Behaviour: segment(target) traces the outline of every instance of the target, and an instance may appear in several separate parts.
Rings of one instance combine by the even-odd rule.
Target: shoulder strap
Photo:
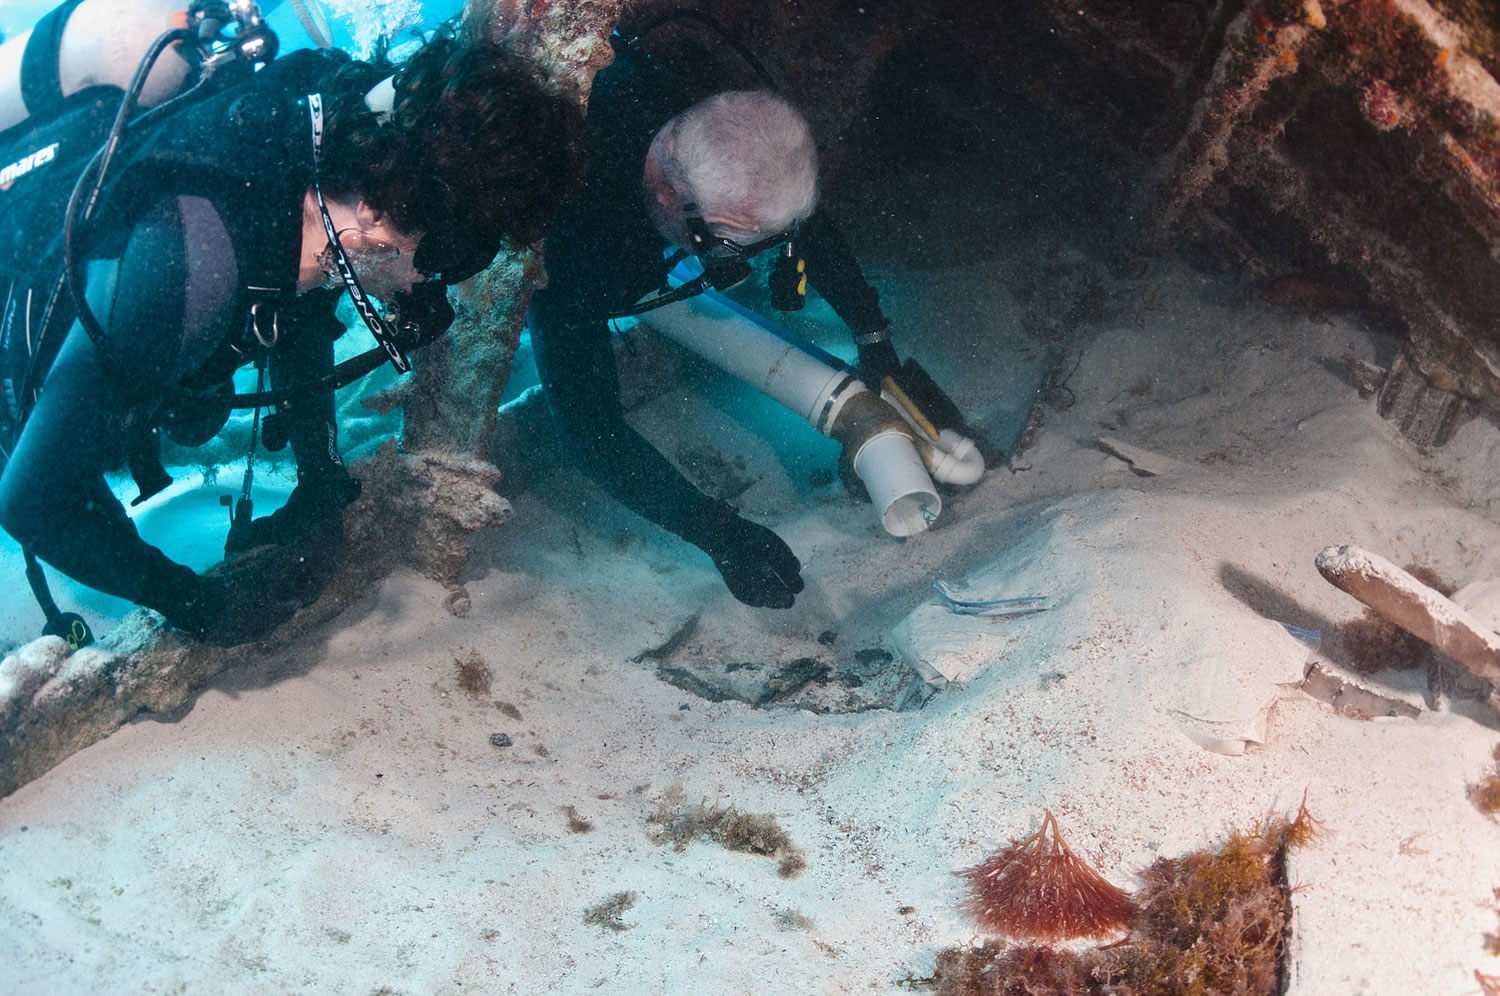
[[[72,12],[83,0],[67,0],[42,17],[34,27],[22,55],[20,77],[22,99],[30,116],[44,115],[56,110],[64,98],[58,71],[63,33]]]

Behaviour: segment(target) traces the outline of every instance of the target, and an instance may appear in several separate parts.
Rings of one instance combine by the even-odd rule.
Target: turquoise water
[[[262,12],[280,40],[283,50],[311,47],[314,43],[302,26],[292,3],[271,0],[260,5]],[[57,5],[53,0],[5,0],[0,6],[0,41],[14,37],[30,29],[40,17]],[[423,27],[432,27],[462,9],[461,0],[439,0],[422,4]],[[353,41],[354,33],[351,22],[324,5],[324,10],[333,33],[334,47],[349,49]],[[316,0],[306,0],[308,7],[317,6]]]

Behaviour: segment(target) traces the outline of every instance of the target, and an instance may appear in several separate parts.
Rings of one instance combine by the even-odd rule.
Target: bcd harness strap
[[[40,117],[50,113],[63,102],[64,96],[58,70],[63,33],[72,12],[83,0],[67,0],[40,19],[34,27],[23,52],[20,70],[20,90],[28,118]]]

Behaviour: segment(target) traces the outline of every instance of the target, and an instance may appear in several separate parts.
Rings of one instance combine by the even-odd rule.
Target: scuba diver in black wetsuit
[[[345,331],[333,312],[344,287],[399,370],[406,350],[443,332],[452,317],[444,288],[487,267],[506,239],[534,242],[569,181],[577,106],[541,90],[526,71],[498,49],[438,37],[394,69],[326,52],[293,52],[130,134],[78,238],[75,278],[85,292],[78,320],[26,376],[8,369],[5,393],[20,426],[0,477],[0,523],[24,548],[83,584],[157,610],[174,626],[214,643],[231,645],[262,637],[321,592],[343,558],[343,509],[358,491],[339,458],[333,410],[333,340]],[[292,445],[299,481],[284,508],[232,531],[226,553],[252,552],[199,575],[141,539],[104,477],[129,461],[144,495],[166,484],[151,451],[157,429],[192,445],[212,438],[229,414],[223,396],[235,367],[265,359],[269,368],[276,433],[267,424],[267,446]],[[5,343],[31,342],[47,284],[0,270]],[[400,312],[394,323],[374,310],[366,292]]]
[[[528,322],[543,391],[562,435],[585,469],[623,504],[700,548],[714,561],[732,595],[750,606],[788,608],[803,587],[798,558],[775,533],[700,492],[624,420],[607,318],[644,310],[634,303],[665,284],[664,246],[678,245],[696,254],[705,266],[704,283],[728,287],[750,273],[745,257],[773,248],[779,253],[772,289],[780,307],[797,307],[809,280],[849,327],[858,345],[860,373],[875,385],[900,367],[875,290],[866,282],[843,236],[824,211],[816,209],[816,153],[805,119],[772,90],[727,91],[716,66],[696,52],[646,52],[617,42],[616,61],[595,77],[587,118],[588,170],[581,191],[564,206],[545,238],[548,285],[533,296]],[[645,302],[680,298],[682,291]]]

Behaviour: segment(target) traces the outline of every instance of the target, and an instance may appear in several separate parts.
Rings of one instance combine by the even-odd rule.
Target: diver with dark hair
[[[441,333],[453,318],[444,290],[486,268],[506,242],[535,242],[569,182],[578,112],[573,101],[544,91],[525,67],[497,48],[437,36],[397,66],[365,64],[326,50],[288,54],[131,133],[77,236],[75,267],[84,292],[77,320],[29,378],[6,372],[6,398],[20,427],[0,478],[0,525],[36,556],[81,583],[159,611],[172,626],[222,646],[258,639],[318,597],[343,560],[343,511],[359,490],[340,459],[333,403],[333,343],[345,330],[334,314],[340,293],[346,290],[398,370],[407,350]],[[276,444],[292,446],[298,482],[284,508],[232,530],[226,562],[200,575],[142,540],[104,476],[151,450],[158,432],[190,446],[210,440],[225,423],[231,374],[246,363],[264,364],[275,399]],[[5,342],[31,342],[40,305],[46,284],[0,268]],[[143,497],[162,482],[136,472]],[[381,315],[372,297],[399,315]]]
[[[616,61],[595,77],[587,121],[588,170],[581,191],[563,207],[546,237],[547,287],[533,295],[528,321],[540,379],[554,420],[581,466],[624,505],[703,550],[713,561],[733,596],[756,607],[788,608],[803,587],[800,560],[776,533],[701,492],[624,419],[608,318],[642,311],[709,286],[728,286],[750,274],[749,258],[761,252],[778,252],[771,292],[781,308],[798,307],[809,283],[827,300],[856,338],[860,374],[874,385],[901,368],[876,291],[866,282],[844,236],[817,202],[817,164],[814,144],[805,118],[783,97],[762,83],[757,89],[730,89],[722,63],[699,51],[656,44],[649,53],[616,37]],[[703,263],[704,275],[692,284],[650,296],[664,284],[666,268],[690,253]],[[664,263],[664,249],[680,250]]]

